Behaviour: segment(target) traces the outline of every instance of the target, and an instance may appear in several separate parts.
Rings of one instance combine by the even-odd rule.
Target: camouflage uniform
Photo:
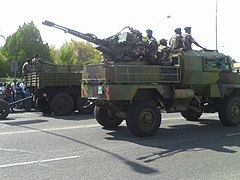
[[[193,43],[197,42],[192,38],[191,34],[187,33],[184,33],[183,36],[183,45],[186,50],[192,50],[192,46],[191,48],[192,43]]]
[[[22,68],[22,74],[25,75],[26,75],[26,74],[31,72],[31,63],[30,65],[31,59],[30,58],[28,59],[27,60],[23,65]]]
[[[40,70],[40,68],[41,64],[45,64],[43,63],[47,64],[51,64],[48,62],[43,60],[39,55],[35,55],[35,56],[32,60],[32,65],[33,65],[36,72],[39,72]]]
[[[148,38],[146,44],[147,42],[148,48],[147,56],[152,60],[156,59],[157,55],[157,53],[158,45],[156,40],[152,35],[152,31],[149,29],[146,31],[148,35],[147,36]]]
[[[166,66],[172,65],[172,63],[170,59],[169,60],[169,55],[171,51],[171,48],[167,46],[167,41],[165,39],[161,39],[160,41],[160,45],[158,49],[158,64]]]
[[[185,28],[185,33],[183,35],[183,48],[187,50],[192,50],[192,46],[191,48],[192,43],[193,43],[197,46],[203,49],[204,50],[206,50],[206,48],[205,48],[200,45],[192,38],[191,33],[191,27],[185,27],[184,30]]]
[[[181,28],[177,28],[174,30],[176,34],[173,36],[171,38],[169,42],[169,44],[172,50],[180,49],[183,48],[183,39],[182,35]]]

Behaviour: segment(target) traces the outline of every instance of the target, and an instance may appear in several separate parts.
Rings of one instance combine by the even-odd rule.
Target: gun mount
[[[82,33],[54,23],[49,21],[45,20],[42,24],[62,30],[66,33],[68,33],[78,37],[92,43],[96,45],[96,49],[102,52],[103,54],[104,59],[108,60],[109,61],[121,61],[142,60],[147,59],[147,47],[146,43],[142,41],[142,35],[139,31],[128,26],[122,29],[121,31],[114,35],[104,39],[99,39],[96,35],[88,33]],[[126,29],[130,30],[128,31],[130,32],[122,32]]]

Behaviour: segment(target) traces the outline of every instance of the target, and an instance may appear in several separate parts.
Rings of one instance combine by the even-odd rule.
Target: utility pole
[[[215,23],[216,30],[215,28],[216,32],[216,50],[218,50],[218,40],[217,27],[218,23],[217,22],[218,18],[217,20],[217,14],[218,4],[218,0],[216,0],[216,10],[215,19],[216,25]]]

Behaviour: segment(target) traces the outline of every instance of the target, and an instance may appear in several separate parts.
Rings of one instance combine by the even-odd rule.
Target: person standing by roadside
[[[13,92],[13,101],[15,101],[15,95],[17,83],[17,80],[15,78],[11,84],[11,88]]]
[[[11,84],[6,84],[5,89],[5,99],[8,103],[12,103],[13,101],[13,92],[11,86]],[[11,110],[13,110],[13,107],[11,107]]]
[[[0,82],[0,95],[2,95],[3,97],[5,90],[5,89],[2,82]]]

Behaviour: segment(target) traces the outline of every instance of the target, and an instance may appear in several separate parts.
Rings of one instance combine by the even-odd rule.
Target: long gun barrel
[[[114,35],[104,39],[100,39],[96,36],[93,34],[87,33],[85,34],[54,23],[50,21],[45,20],[42,24],[62,30],[66,33],[69,33],[73,35],[83,39],[96,45],[97,45],[96,49],[102,52],[104,58],[110,61],[126,61],[138,59],[142,57],[142,52],[141,47],[138,47],[139,42],[142,42],[141,35],[141,33],[137,30],[135,30],[127,26],[118,33]],[[128,32],[120,33],[125,29],[129,29],[130,33]]]
[[[86,34],[79,32],[75,30],[70,29],[66,27],[59,25],[56,24],[50,21],[45,20],[45,21],[41,23],[47,26],[56,28],[62,30],[66,33],[68,33],[81,38],[89,42],[93,43],[97,45],[103,45],[107,46],[108,44],[109,43],[104,40],[100,39],[98,39],[94,34],[86,33]]]

